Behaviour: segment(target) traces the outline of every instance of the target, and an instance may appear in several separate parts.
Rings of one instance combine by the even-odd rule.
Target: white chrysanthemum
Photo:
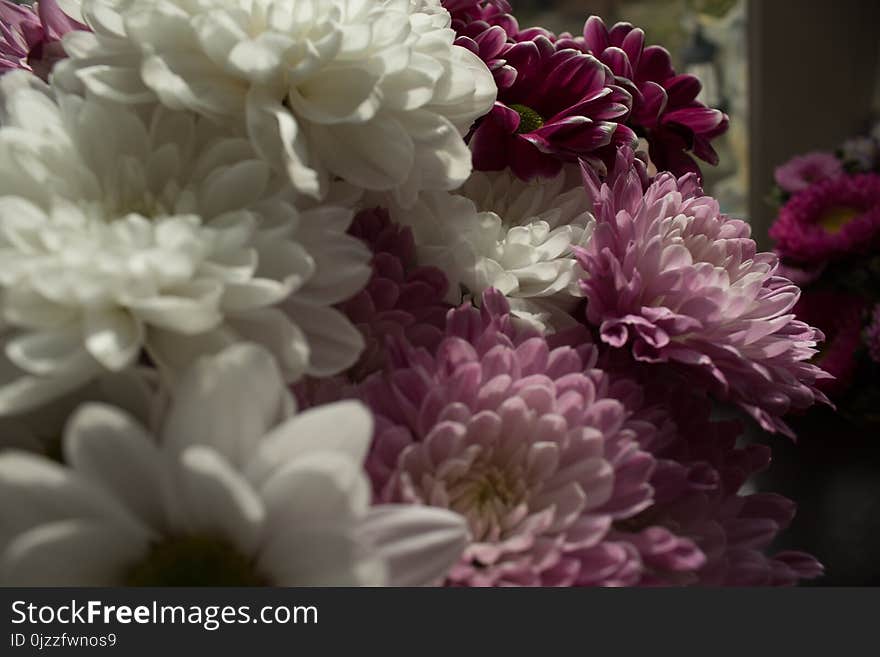
[[[25,452],[9,451],[0,455],[0,581],[4,586],[133,585],[422,585],[442,578],[461,553],[466,537],[465,524],[453,513],[417,506],[370,506],[370,489],[362,465],[372,434],[372,417],[359,402],[340,402],[290,417],[290,398],[271,355],[254,345],[237,345],[212,358],[204,359],[182,379],[157,440],[127,414],[106,405],[85,405],[72,417],[64,437],[66,467]]]
[[[158,107],[142,116],[120,107],[68,95],[52,97],[47,89],[27,87],[13,73],[2,78],[6,113],[0,135],[0,301],[3,322],[0,344],[20,375],[0,367],[0,415],[30,409],[77,388],[105,370],[120,371],[135,364],[145,351],[158,365],[179,370],[195,357],[244,338],[263,344],[276,354],[291,382],[306,372],[324,376],[352,365],[362,348],[361,336],[345,317],[330,306],[356,293],[369,279],[368,252],[360,242],[345,235],[353,213],[343,208],[323,207],[297,212],[285,177],[273,176],[265,162],[255,156],[247,140],[218,134],[207,120]]]
[[[508,298],[514,313],[545,328],[558,328],[565,320],[566,312],[582,295],[577,284],[579,268],[574,258],[573,247],[585,244],[592,232],[593,222],[587,197],[581,185],[572,184],[571,173],[565,172],[552,179],[524,182],[505,171],[497,173],[475,172],[456,193],[425,192],[411,209],[405,209],[391,202],[391,212],[395,221],[413,227],[421,264],[437,266],[445,272],[450,282],[449,302],[458,304],[464,293],[478,299],[487,288],[496,288]]]
[[[244,125],[257,151],[278,170],[286,171],[299,191],[321,198],[332,175],[368,190],[398,190],[401,202],[411,203],[419,189],[453,189],[462,183],[471,172],[470,153],[461,136],[475,119],[489,112],[497,91],[491,74],[476,54],[452,44],[455,38],[448,13],[433,2],[402,0],[82,0],[82,19],[94,30],[65,38],[64,47],[71,58],[56,68],[55,79],[64,85],[82,84],[100,96],[127,103],[149,102],[157,98],[170,108],[192,110],[214,119]]]

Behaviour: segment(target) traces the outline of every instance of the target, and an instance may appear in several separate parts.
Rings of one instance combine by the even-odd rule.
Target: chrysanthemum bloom
[[[483,291],[493,288],[503,293],[518,315],[551,329],[572,323],[569,313],[582,295],[577,282],[579,269],[572,248],[586,243],[592,231],[589,199],[571,171],[564,171],[552,178],[527,182],[520,180],[508,170],[500,172],[477,172],[455,193],[424,193],[412,208],[404,209],[391,205],[392,218],[413,228],[420,263],[439,267],[450,281],[447,301],[456,306],[468,296],[478,302]]]
[[[868,347],[870,357],[875,363],[880,363],[880,303],[872,309],[869,323],[865,333],[865,341]]]
[[[136,364],[146,351],[152,361],[169,371],[180,369],[197,356],[245,338],[262,343],[276,354],[289,381],[305,374],[330,375],[355,363],[364,344],[359,333],[333,305],[355,294],[369,280],[368,251],[359,240],[346,235],[353,212],[330,205],[298,213],[285,176],[274,176],[245,139],[229,136],[201,118],[156,107],[144,117],[119,106],[62,94],[56,98],[32,75],[18,71],[2,77],[6,113],[0,133],[0,244],[3,332],[2,347],[18,373],[0,369],[0,414],[27,410],[73,390],[105,371],[120,371]]]
[[[795,157],[775,169],[774,176],[776,182],[782,190],[790,194],[799,192],[822,180],[835,177],[843,173],[843,166],[840,160],[831,153],[817,151]]]
[[[278,171],[285,171],[299,191],[322,198],[333,175],[367,190],[396,190],[404,202],[411,201],[419,189],[453,189],[462,183],[471,171],[470,155],[462,137],[476,118],[489,111],[497,93],[491,74],[475,54],[455,45],[449,15],[434,1],[387,0],[354,3],[338,0],[292,3],[288,0],[211,0],[195,3],[184,0],[83,0],[83,17],[95,33],[79,33],[64,40],[70,58],[57,68],[58,82],[74,86],[80,82],[97,95],[126,103],[160,102],[173,109],[187,109],[246,130],[257,152]]]
[[[631,95],[616,84],[611,71],[594,57],[572,49],[558,49],[547,37],[539,36],[534,39],[508,45],[504,51],[504,61],[517,72],[511,86],[499,89],[497,101],[489,114],[478,123],[470,139],[475,169],[485,171],[499,171],[509,167],[522,180],[551,177],[560,173],[565,163],[584,159],[602,171],[604,159],[620,145],[633,145],[636,141],[635,133],[621,124],[630,112]]]
[[[451,509],[467,519],[472,539],[446,580],[450,585],[600,585],[629,584],[638,578],[640,566],[637,550],[629,546],[604,541],[614,521],[631,517],[650,504],[651,490],[647,484],[654,460],[637,446],[644,427],[629,425],[624,405],[608,394],[608,377],[590,369],[594,351],[590,346],[558,346],[536,333],[516,330],[503,296],[493,291],[485,294],[482,311],[467,305],[449,313],[446,337],[434,354],[402,345],[389,373],[368,378],[361,391],[377,417],[375,439],[367,465],[380,501],[408,502]]]
[[[68,468],[21,451],[0,454],[0,581],[5,586],[69,586],[73,585],[200,586],[419,585],[435,582],[456,561],[465,543],[465,525],[454,513],[414,506],[370,506],[370,485],[361,468],[373,429],[369,411],[357,402],[343,402],[290,417],[290,399],[271,354],[251,345],[235,345],[214,358],[202,361],[183,378],[157,438],[121,410],[102,405],[85,405],[72,416],[63,441]]]
[[[816,264],[868,251],[877,246],[880,235],[880,175],[876,174],[841,175],[819,182],[793,196],[782,208],[769,233],[776,242],[776,249],[780,255],[797,263]]]
[[[592,16],[585,23],[583,36],[560,35],[556,46],[560,48],[576,48],[591,53],[610,68],[618,85],[626,89],[632,96],[632,112],[626,123],[649,141],[651,159],[658,170],[671,172],[679,176],[689,172],[700,174],[699,167],[691,155],[713,165],[718,164],[718,156],[711,144],[712,140],[726,132],[730,120],[723,112],[708,107],[696,99],[702,87],[697,77],[687,74],[676,74],[668,51],[660,46],[645,46],[645,32],[627,23],[617,23],[609,30],[600,17]]]
[[[599,330],[602,341],[612,347],[629,350],[638,361],[653,364],[671,364],[701,375],[704,383],[715,395],[739,404],[769,430],[791,433],[780,418],[790,410],[805,408],[826,397],[816,389],[816,381],[829,376],[809,362],[821,333],[790,314],[800,292],[796,285],[777,275],[778,258],[773,253],[758,253],[747,223],[721,215],[716,200],[703,196],[693,173],[679,179],[663,172],[644,190],[644,173],[631,153],[621,149],[616,167],[603,184],[588,167],[584,167],[586,187],[593,200],[597,224],[591,241],[577,255],[586,274],[580,283],[587,300],[587,320]]]
[[[823,332],[825,340],[813,362],[835,378],[820,381],[817,387],[827,394],[833,397],[844,393],[850,386],[857,367],[859,352],[862,342],[863,321],[866,305],[862,299],[837,291],[818,289],[805,291],[792,311],[798,319],[808,324],[815,326]]]
[[[16,5],[8,0],[0,0],[0,75],[13,70],[21,69],[31,71],[45,81],[55,63],[66,56],[60,41],[63,35],[74,30],[86,30],[86,26],[73,19],[63,12],[55,0],[40,0],[32,7]]]
[[[678,585],[738,586],[789,585],[820,575],[823,567],[812,556],[796,551],[769,553],[768,548],[777,535],[788,526],[795,512],[794,502],[773,493],[745,493],[741,490],[749,478],[767,467],[770,461],[770,448],[757,444],[736,446],[742,428],[739,422],[711,420],[712,406],[708,399],[696,393],[688,378],[623,367],[629,377],[641,372],[640,387],[634,388],[630,377],[611,388],[632,408],[637,409],[634,418],[645,418],[663,428],[649,435],[642,447],[657,458],[657,466],[650,482],[654,490],[654,503],[634,518],[616,524],[614,536],[619,541],[633,540],[648,565],[640,582],[644,585]],[[660,535],[666,540],[655,539],[654,545],[668,548],[663,552],[629,536],[636,530],[647,536]],[[698,545],[700,558],[692,550]]]

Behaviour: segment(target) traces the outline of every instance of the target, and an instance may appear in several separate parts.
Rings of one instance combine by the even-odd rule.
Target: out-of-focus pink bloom
[[[41,0],[32,7],[20,6],[6,0],[0,0],[0,74],[13,70],[20,69],[31,71],[46,81],[55,62],[66,57],[61,42],[62,35],[74,30],[88,30],[86,26],[74,20],[62,11],[55,0]]]
[[[820,289],[805,291],[793,310],[798,319],[819,328],[826,338],[813,362],[835,378],[819,381],[818,387],[833,398],[845,392],[850,386],[858,364],[857,358],[862,339],[863,317],[865,310],[865,302],[860,298],[836,291]]]
[[[777,184],[784,191],[790,194],[799,192],[822,180],[835,177],[843,173],[843,166],[839,159],[830,153],[817,151],[795,157],[775,169],[774,177]]]
[[[865,341],[868,347],[871,359],[876,363],[880,363],[880,304],[876,304],[871,313],[870,322],[865,333]]]
[[[769,233],[776,242],[776,249],[779,254],[797,264],[818,265],[828,261],[870,251],[880,245],[880,174],[843,175],[822,180],[794,195],[782,208]]]

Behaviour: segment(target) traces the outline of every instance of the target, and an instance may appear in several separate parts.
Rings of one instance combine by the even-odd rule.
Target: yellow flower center
[[[837,234],[852,220],[860,214],[860,210],[849,207],[833,207],[824,212],[817,221],[828,234]]]

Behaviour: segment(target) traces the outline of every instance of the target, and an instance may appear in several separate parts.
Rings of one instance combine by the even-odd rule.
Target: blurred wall
[[[877,0],[748,0],[751,117],[750,128],[750,216],[756,238],[766,247],[770,245],[766,235],[774,213],[765,199],[771,188],[774,167],[794,155],[813,149],[830,149],[868,127],[878,76],[880,4]]]

